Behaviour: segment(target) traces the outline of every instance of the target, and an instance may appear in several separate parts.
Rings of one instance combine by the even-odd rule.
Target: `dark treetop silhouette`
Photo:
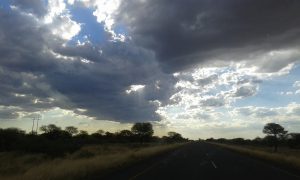
[[[277,152],[278,146],[278,138],[283,138],[287,133],[281,125],[274,123],[269,123],[265,125],[263,129],[263,133],[264,133],[271,136],[273,139],[274,151]]]

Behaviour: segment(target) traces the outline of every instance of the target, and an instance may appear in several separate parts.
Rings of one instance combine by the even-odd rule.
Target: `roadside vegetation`
[[[115,133],[105,132],[99,129],[96,133],[89,134],[85,131],[80,131],[74,126],[67,127],[63,130],[59,127],[53,124],[41,127],[42,134],[37,134],[33,132],[27,134],[23,131],[15,128],[4,129],[0,129],[0,179],[85,179],[94,176],[98,178],[116,170],[137,162],[175,149],[181,146],[189,140],[182,137],[179,133],[173,132],[168,133],[168,136],[160,137],[154,137],[151,123],[135,123],[131,130],[123,130]]]
[[[264,126],[263,131],[267,135],[263,138],[258,137],[252,140],[248,139],[239,138],[229,139],[222,138],[216,139],[212,138],[206,139],[206,142],[225,148],[229,149],[233,151],[271,162],[280,165],[300,170],[300,133],[288,133],[281,125],[274,123],[269,123]]]

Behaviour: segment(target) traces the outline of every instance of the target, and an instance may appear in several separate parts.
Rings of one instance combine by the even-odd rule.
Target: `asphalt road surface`
[[[168,154],[158,157],[152,159],[134,166],[126,168],[109,176],[105,179],[120,179],[143,180],[172,180],[174,179],[191,180],[195,179],[199,180],[224,179],[228,180],[233,179],[247,179],[255,180],[253,179],[289,180],[300,179],[300,176],[295,171],[293,172],[275,166],[270,163],[263,162],[259,160],[252,158],[212,145],[204,143],[192,143]]]

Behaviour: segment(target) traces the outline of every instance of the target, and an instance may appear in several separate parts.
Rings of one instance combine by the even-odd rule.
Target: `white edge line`
[[[212,161],[211,162],[214,168],[217,168],[216,164]]]

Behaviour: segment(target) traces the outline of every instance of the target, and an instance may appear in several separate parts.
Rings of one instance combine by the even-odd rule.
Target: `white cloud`
[[[295,93],[291,91],[287,91],[285,92],[283,91],[278,94],[283,95],[288,95],[286,96],[292,95]]]
[[[51,30],[52,28],[52,33],[57,36],[65,40],[70,40],[79,33],[81,29],[80,24],[72,20],[71,20],[69,16],[59,16],[54,20],[50,26]]]
[[[279,120],[284,121],[285,119],[289,119],[292,117],[296,117],[300,116],[300,104],[295,103],[291,103],[286,106],[273,108],[261,107],[250,106],[244,107],[240,107],[234,108],[234,110],[230,112],[234,117],[238,117],[241,116],[254,118],[259,119],[267,118],[268,119],[275,120]]]
[[[300,81],[295,81],[293,85],[293,87],[297,88],[297,89],[294,94],[300,94]]]
[[[143,88],[144,90],[145,85],[132,85],[129,87],[130,88],[126,90],[126,93],[129,94],[134,92],[141,91]]]
[[[300,87],[300,81],[295,81],[293,85],[293,87],[298,87],[296,88]]]
[[[282,91],[277,94],[284,95],[286,95],[287,96],[300,94],[300,81],[296,81],[294,82],[292,87],[297,89],[294,91]]]
[[[234,66],[229,67],[201,68],[196,68],[192,71],[175,73],[174,76],[179,80],[175,86],[179,91],[171,97],[172,103],[176,103],[182,105],[186,107],[195,106],[212,106],[218,107],[226,105],[230,105],[230,103],[235,101],[236,99],[240,99],[255,95],[259,89],[259,85],[262,81],[254,74],[251,74],[247,71],[242,71]]]
[[[295,103],[291,103],[286,107],[286,111],[288,115],[295,116],[300,116],[300,104]]]
[[[48,23],[52,23],[54,19],[58,16],[62,14],[66,11],[66,5],[64,1],[65,0],[49,0],[48,3],[48,13],[45,17],[44,22],[48,24]]]
[[[243,107],[235,108],[232,113],[236,116],[240,116],[239,115],[247,117],[252,116],[250,117],[260,118],[273,117],[279,114],[279,111],[283,110],[280,108],[273,108],[259,107],[249,106],[247,107]]]
[[[63,39],[64,40],[70,40],[80,32],[81,28],[80,24],[75,21],[71,19],[71,16],[64,0],[49,0],[48,3],[48,12],[45,16],[43,20],[43,23],[50,29],[53,34],[54,35]]]
[[[112,30],[112,26],[113,26],[115,22],[113,18],[113,15],[114,13],[118,8],[120,4],[120,0],[104,0],[100,1],[95,1],[94,7],[95,5],[97,9],[95,10],[93,14],[97,17],[97,21],[101,23],[103,22],[104,23],[106,28],[110,31]]]

